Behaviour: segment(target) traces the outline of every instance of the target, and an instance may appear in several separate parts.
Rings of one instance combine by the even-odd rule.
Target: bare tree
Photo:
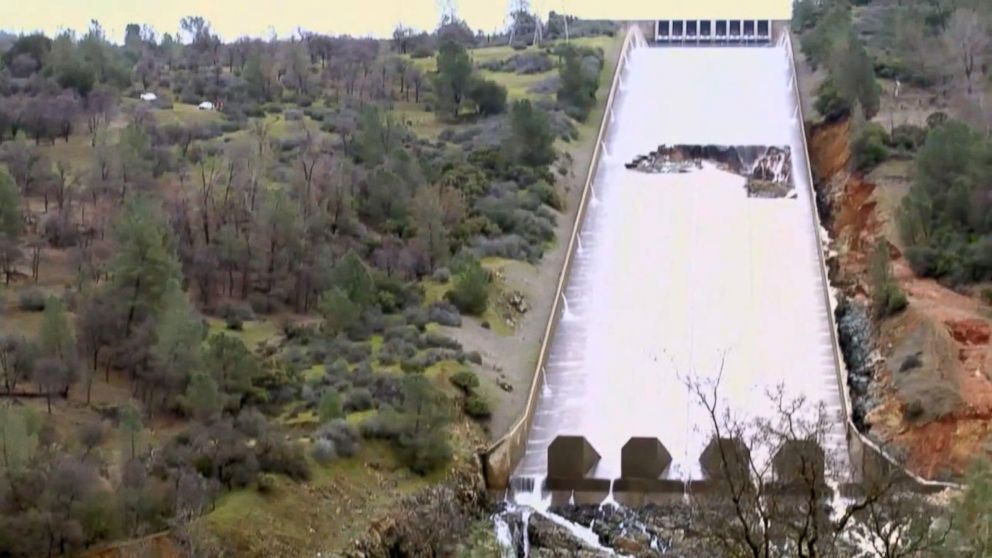
[[[745,417],[731,411],[720,399],[721,372],[713,380],[685,379],[691,395],[702,408],[714,438],[701,460],[708,475],[714,480],[715,489],[693,496],[693,514],[704,545],[718,556],[758,558],[798,557],[802,558],[859,557],[899,558],[933,556],[947,538],[948,526],[935,524],[940,512],[917,495],[900,489],[900,480],[906,478],[895,473],[867,477],[855,485],[847,484],[854,496],[842,496],[833,478],[847,462],[823,450],[826,435],[832,426],[824,405],[812,407],[803,397],[789,398],[780,386],[768,394],[771,413],[765,417]]]

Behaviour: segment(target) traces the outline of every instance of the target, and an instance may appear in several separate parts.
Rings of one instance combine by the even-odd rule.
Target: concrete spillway
[[[781,384],[789,397],[806,396],[810,407],[822,402],[835,423],[826,442],[828,451],[844,454],[844,414],[820,263],[805,152],[792,82],[792,62],[785,46],[761,48],[632,48],[610,118],[603,153],[564,294],[564,311],[549,345],[543,385],[525,451],[513,477],[541,479],[547,474],[547,446],[559,435],[583,435],[601,457],[590,476],[603,479],[619,478],[621,447],[633,436],[658,437],[673,457],[664,478],[686,480],[702,478],[698,459],[712,434],[705,415],[680,378],[690,375],[712,377],[723,367],[720,397],[732,410],[751,416],[767,415],[771,406],[766,392]],[[663,144],[771,145],[792,147],[796,196],[774,199],[747,198],[744,178],[709,166],[684,174],[648,174],[626,169],[624,163]]]

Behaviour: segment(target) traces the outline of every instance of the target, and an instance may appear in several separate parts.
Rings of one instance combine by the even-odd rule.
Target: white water
[[[713,377],[723,361],[722,402],[743,415],[758,416],[770,412],[766,391],[781,383],[790,397],[806,396],[810,409],[822,402],[837,421],[826,446],[844,455],[843,416],[823,281],[820,273],[804,147],[795,114],[797,102],[791,92],[791,62],[783,47],[761,48],[638,48],[631,52],[606,140],[606,153],[594,182],[594,197],[582,228],[582,257],[576,258],[566,290],[563,315],[551,344],[542,394],[524,458],[514,474],[541,478],[546,474],[547,446],[559,433],[584,435],[603,458],[592,475],[610,480],[619,477],[620,449],[631,436],[658,436],[674,457],[667,478],[700,478],[698,459],[710,436],[705,418],[679,377]],[[625,169],[623,163],[664,144],[791,145],[797,195],[792,199],[747,199],[743,178],[710,167],[686,174],[645,174]]]

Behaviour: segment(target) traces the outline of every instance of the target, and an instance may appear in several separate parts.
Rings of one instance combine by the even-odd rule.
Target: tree
[[[444,220],[445,214],[441,196],[442,188],[436,184],[418,190],[412,201],[412,212],[419,241],[423,244],[430,259],[431,270],[442,264],[448,259],[450,254],[449,235]]]
[[[209,337],[205,357],[205,368],[213,377],[223,393],[228,394],[235,402],[234,408],[240,409],[248,398],[254,395],[256,391],[252,382],[262,371],[256,358],[248,349],[240,338],[226,333],[215,333]]]
[[[203,362],[201,348],[204,332],[202,321],[184,293],[174,286],[165,296],[164,307],[156,329],[156,340],[151,350],[154,369],[149,380],[153,388],[162,388],[167,394],[179,392],[192,374],[202,372]],[[197,388],[210,387],[200,383]]]
[[[23,226],[22,207],[20,195],[13,178],[9,173],[5,167],[0,166],[0,236],[6,236],[12,238],[16,238],[20,233]]]
[[[965,81],[968,96],[973,93],[973,76],[976,70],[984,68],[988,61],[989,48],[992,43],[989,33],[988,21],[973,9],[966,7],[962,7],[954,11],[941,38],[947,53],[948,68],[955,67]]]
[[[511,126],[511,134],[504,144],[504,150],[507,154],[509,159],[523,165],[534,167],[543,167],[552,163],[555,158],[553,143],[554,138],[552,134],[546,113],[532,105],[529,100],[518,100],[513,103],[510,114]]]
[[[567,45],[562,52],[562,60],[559,66],[560,85],[556,94],[557,100],[565,106],[568,113],[580,121],[585,121],[595,104],[602,62],[601,58],[594,56],[586,56],[578,49]],[[595,68],[589,70],[584,67],[584,59],[596,60]]]
[[[507,92],[505,87],[491,80],[474,79],[471,84],[468,94],[469,99],[475,104],[480,114],[484,116],[490,116],[503,113],[506,109]]]
[[[200,371],[194,371],[190,376],[186,391],[180,399],[181,404],[191,416],[200,421],[205,421],[220,413],[224,406],[224,398],[217,383],[211,375]]]
[[[34,363],[38,355],[38,348],[34,343],[21,336],[11,334],[0,337],[0,381],[3,385],[4,391],[8,396],[14,393],[19,382],[29,378],[34,368]]]
[[[992,474],[992,466],[986,458],[978,458],[967,471],[965,479],[965,490],[952,503],[953,522],[949,540],[947,556],[966,558],[979,558],[992,554],[992,531],[988,528],[992,523]]]
[[[404,377],[402,383],[403,401],[401,417],[401,432],[397,441],[399,445],[401,459],[417,474],[427,474],[447,462],[451,456],[451,448],[448,442],[446,427],[450,420],[451,412],[450,401],[432,384],[431,380],[421,374],[409,374]]]
[[[449,111],[453,117],[457,117],[463,100],[467,95],[471,81],[472,69],[472,63],[464,46],[452,40],[442,42],[437,55],[437,75],[435,79],[435,87],[438,103],[445,110]]]
[[[48,414],[51,414],[51,405],[52,397],[56,395],[66,398],[70,387],[77,379],[74,368],[59,359],[47,357],[36,360],[31,379],[45,396]]]
[[[130,336],[133,325],[149,315],[157,314],[162,308],[166,293],[178,286],[180,267],[170,245],[168,230],[155,207],[149,201],[139,198],[126,203],[118,218],[114,231],[117,248],[117,255],[111,267],[111,288],[124,308],[125,323],[124,336]]]
[[[878,317],[884,318],[902,311],[908,304],[908,300],[892,274],[888,241],[882,237],[872,252],[869,262],[869,276],[871,288],[872,307]]]
[[[930,556],[943,546],[949,528],[941,519],[940,509],[927,503],[926,499],[899,489],[900,472],[866,472],[858,495],[848,499],[836,499],[827,477],[837,458],[823,448],[831,427],[837,424],[822,404],[813,407],[803,398],[788,398],[781,386],[768,392],[770,411],[762,418],[745,416],[731,409],[729,403],[721,399],[722,367],[718,373],[711,378],[684,378],[691,399],[701,408],[712,438],[699,461],[708,475],[716,481],[713,489],[693,495],[694,527],[698,532],[706,555],[772,558],[784,556],[836,558],[867,555],[890,557]],[[874,554],[859,553],[865,548],[873,548]]]
[[[349,330],[359,322],[362,310],[359,305],[351,300],[346,292],[341,287],[335,287],[326,291],[321,295],[318,307],[324,319],[324,329],[328,334],[333,336]]]
[[[355,252],[350,251],[334,265],[331,274],[331,284],[339,289],[353,302],[363,310],[373,303],[375,298],[375,290],[374,283],[367,267],[360,257]]]
[[[46,302],[39,335],[41,350],[44,357],[53,358],[67,364],[74,362],[76,354],[76,342],[63,302],[58,297],[50,296]]]
[[[488,304],[490,276],[477,260],[472,259],[462,265],[462,269],[455,278],[453,286],[446,296],[461,312],[480,316],[485,310]]]

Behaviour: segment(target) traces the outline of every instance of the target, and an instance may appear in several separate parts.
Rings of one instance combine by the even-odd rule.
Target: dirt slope
[[[910,301],[908,310],[875,324],[878,355],[871,395],[875,403],[867,418],[871,436],[902,454],[913,471],[930,478],[946,478],[960,472],[977,453],[984,451],[992,416],[992,381],[988,378],[992,370],[989,311],[977,299],[955,292],[931,280],[915,278],[896,246],[890,243],[895,275]],[[818,197],[833,241],[830,265],[833,283],[849,297],[865,299],[870,291],[866,268],[869,253],[881,237],[891,233],[899,195],[892,192],[905,191],[909,176],[885,176],[893,190],[882,191],[872,180],[849,172],[848,123],[817,125],[811,129],[810,156],[816,177]]]

